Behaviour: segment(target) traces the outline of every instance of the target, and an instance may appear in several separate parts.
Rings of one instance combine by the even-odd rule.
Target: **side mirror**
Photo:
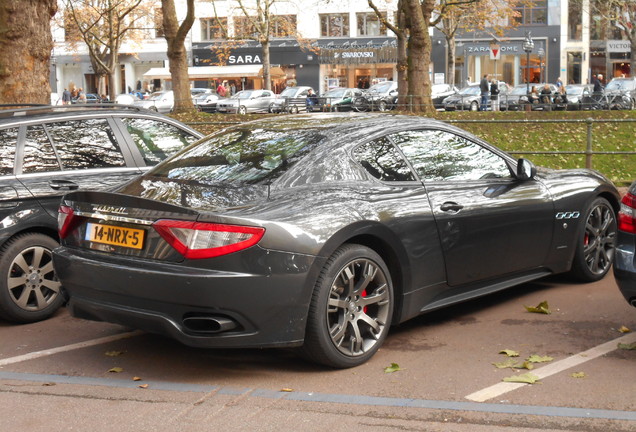
[[[518,160],[516,178],[519,180],[529,180],[533,178],[536,174],[536,168],[534,164],[526,159],[522,158]]]

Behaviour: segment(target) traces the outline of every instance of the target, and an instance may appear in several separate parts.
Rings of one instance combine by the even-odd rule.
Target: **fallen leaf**
[[[554,360],[554,358],[547,356],[532,355],[526,359],[528,362],[535,363],[549,362]]]
[[[517,361],[513,359],[509,359],[504,362],[493,363],[494,366],[500,369],[509,368],[515,368],[517,364]]]
[[[144,389],[148,388],[149,385],[147,384],[142,384],[137,387]]]
[[[391,366],[385,368],[384,371],[386,373],[391,373],[402,370],[398,364],[396,363],[391,363]]]
[[[544,301],[535,307],[524,306],[528,312],[537,313],[547,314],[551,314],[547,301]]]
[[[123,372],[123,368],[119,367],[114,367],[109,370],[108,371],[108,372],[113,373],[119,373]]]
[[[104,353],[106,354],[105,355],[110,357],[114,357],[119,356],[125,353],[123,352],[125,351],[108,351]]]
[[[289,388],[283,388],[279,391],[284,392],[293,392],[293,389]]]
[[[53,382],[45,382],[47,383],[43,383],[42,386],[54,386],[57,384]]]
[[[517,357],[520,355],[519,352],[512,350],[508,349],[504,349],[499,352],[499,354],[504,354],[509,357]]]
[[[571,374],[571,376],[574,378],[585,378],[586,376],[587,375],[583,372],[576,372]]]
[[[136,376],[131,379],[134,381],[141,381],[142,379],[143,378],[139,377]]]
[[[536,376],[530,373],[526,373],[526,374],[515,376],[508,377],[503,379],[504,382],[520,383],[533,384],[539,381],[539,377]]]
[[[636,350],[636,342],[629,344],[625,344],[619,343],[618,346],[619,349],[630,350]]]
[[[628,327],[624,326],[621,326],[618,330],[619,332],[624,333],[630,333],[631,331]]]

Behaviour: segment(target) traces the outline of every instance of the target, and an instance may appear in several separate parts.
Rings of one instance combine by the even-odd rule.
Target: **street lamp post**
[[[526,72],[527,92],[529,95],[529,80],[530,82],[529,74],[529,70],[530,54],[534,48],[534,43],[531,36],[531,32],[527,30],[525,39],[522,46],[523,50],[527,53]]]
[[[539,56],[540,74],[540,82],[544,82],[544,77],[543,58],[545,54],[545,52],[543,48],[542,47],[538,49],[537,55]],[[547,81],[546,77],[545,81]]]

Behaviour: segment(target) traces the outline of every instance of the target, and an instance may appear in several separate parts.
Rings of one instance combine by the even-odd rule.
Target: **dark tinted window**
[[[15,150],[17,145],[18,133],[18,128],[12,128],[0,130],[0,175],[9,175],[13,174],[13,169],[15,162]]]
[[[354,150],[355,157],[362,166],[373,176],[378,179],[385,181],[406,181],[415,180],[414,176],[403,158],[392,143],[384,138],[361,145]]]
[[[151,170],[148,175],[205,183],[233,182],[254,184],[271,180],[278,177],[318,144],[323,137],[318,132],[301,129],[284,130],[250,129],[234,129],[211,136],[198,144]]]
[[[510,177],[510,172],[503,158],[479,145],[464,138],[445,131],[426,130],[403,132],[390,136],[402,151],[423,181],[444,181],[475,180],[483,178],[495,178]]]
[[[84,119],[47,124],[47,129],[52,139],[64,169],[82,169],[125,166],[125,162],[118,144],[106,119]]]
[[[139,149],[147,165],[154,165],[181,150],[188,145],[196,141],[196,137],[181,129],[173,125],[163,122],[151,119],[139,118],[123,118],[122,120],[126,126],[135,143]]]
[[[60,171],[60,165],[49,138],[44,129],[40,124],[35,126],[28,126],[25,139],[23,162],[22,173],[28,173]]]

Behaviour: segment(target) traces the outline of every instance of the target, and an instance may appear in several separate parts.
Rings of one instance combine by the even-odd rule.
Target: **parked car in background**
[[[398,86],[396,81],[384,81],[375,84],[365,91],[365,95],[369,105],[369,110],[386,111],[395,108],[396,105],[395,100],[398,94]]]
[[[271,90],[243,90],[238,92],[234,95],[217,103],[217,111],[223,113],[238,114],[242,114],[258,112],[269,112],[271,104],[276,100],[276,96]]]
[[[450,84],[433,84],[431,88],[431,97],[433,105],[436,109],[444,109],[444,99],[450,96],[455,95],[459,93],[459,89],[455,86]]]
[[[143,100],[137,96],[137,95],[129,93],[122,93],[124,94],[120,94],[115,97],[115,102],[116,104],[127,105],[134,105],[136,101],[137,102]]]
[[[193,95],[193,103],[196,109],[203,112],[212,113],[217,112],[217,106],[218,102],[227,98],[221,96],[217,94],[215,90],[208,88],[206,92],[201,92],[197,94]]]
[[[622,199],[620,211],[618,215],[618,231],[616,241],[616,256],[613,269],[615,278],[618,286],[621,292],[629,304],[636,307],[636,181],[631,184],[627,193]]]
[[[174,106],[174,92],[171,90],[167,91],[161,91],[152,93],[148,99],[139,100],[135,101],[133,105],[143,108],[161,113],[168,113],[172,111]]]
[[[356,97],[363,97],[364,93],[363,90],[356,88],[343,88],[339,87],[331,89],[323,94],[320,98],[321,104],[322,102],[323,111],[351,111],[353,108],[353,102]]]
[[[457,93],[447,97],[443,101],[443,108],[447,111],[463,110],[478,111],[480,106],[481,96],[480,85],[477,83],[463,88]],[[510,86],[506,83],[500,80],[499,85],[500,92],[499,97],[500,104],[504,99],[505,101],[510,91]],[[490,96],[488,96],[487,109],[490,110],[491,106]]]
[[[636,77],[622,78],[618,77],[612,79],[605,88],[605,93],[609,100],[619,100],[624,109],[636,109]]]
[[[589,84],[572,84],[565,86],[567,103],[567,110],[588,110],[593,108],[594,100],[592,99],[593,85]]]
[[[50,316],[64,303],[64,294],[51,264],[51,250],[58,246],[57,213],[61,196],[71,190],[102,190],[111,188],[131,179],[200,138],[200,133],[177,121],[149,111],[133,107],[86,105],[82,104],[0,111],[0,231],[0,319],[23,323],[41,320]]]
[[[391,326],[430,311],[564,271],[586,282],[602,279],[612,267],[619,195],[612,183],[593,170],[537,170],[529,160],[515,158],[461,129],[428,118],[374,113],[345,116],[334,113],[321,114],[278,117],[236,125],[209,136],[128,183],[110,192],[71,192],[64,197],[60,210],[59,227],[62,246],[54,250],[54,261],[60,280],[70,293],[69,310],[74,317],[111,322],[175,338],[184,344],[200,347],[299,347],[304,357],[324,365],[341,368],[357,366],[371,358],[381,346]]]
[[[298,113],[307,111],[307,98],[309,91],[314,92],[313,88],[309,86],[297,86],[295,87],[288,87],[283,90],[270,105],[269,111],[275,113],[285,112],[290,113]]]
[[[562,109],[566,109],[566,103],[560,100],[555,103],[554,98],[558,93],[558,89],[555,84],[548,83],[550,90],[550,95],[543,95],[539,94],[547,83],[532,83],[528,86],[527,84],[520,84],[511,89],[509,93],[503,96],[500,95],[500,109],[503,111],[511,111],[526,110],[529,104],[531,110],[541,110]],[[535,88],[538,96],[536,100],[531,101],[528,93],[528,89],[532,90],[533,86]]]

